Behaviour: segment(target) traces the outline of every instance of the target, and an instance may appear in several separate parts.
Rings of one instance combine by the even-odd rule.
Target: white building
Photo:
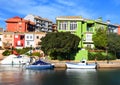
[[[25,33],[25,47],[35,47],[34,40],[34,33]]]
[[[45,18],[42,18],[42,17],[30,14],[29,14],[23,18],[26,20],[29,20],[35,23],[35,32],[52,32],[52,21],[49,20]]]

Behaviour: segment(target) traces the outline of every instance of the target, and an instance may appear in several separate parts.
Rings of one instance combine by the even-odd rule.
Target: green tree
[[[78,49],[79,41],[80,43],[80,38],[77,36],[68,32],[59,32],[57,33],[49,33],[44,37],[40,40],[42,40],[41,44],[41,48],[44,52],[47,56],[48,55],[53,59],[57,59],[61,60],[66,59],[74,59],[74,56],[71,56],[71,55],[76,53]]]
[[[93,39],[95,47],[98,49],[100,49],[105,50],[107,46],[108,40],[107,42],[107,37],[106,30],[101,28],[100,28],[95,32],[97,33],[93,35]]]
[[[118,35],[115,33],[110,33],[108,36],[108,48],[109,52],[113,53],[116,57],[116,54],[118,57],[119,59],[120,57],[119,58],[120,55],[117,55],[118,54],[120,53],[120,35]]]

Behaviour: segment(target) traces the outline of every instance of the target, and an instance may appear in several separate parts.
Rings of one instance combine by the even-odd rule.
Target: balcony
[[[87,32],[93,32],[93,28],[87,28]]]
[[[85,40],[84,38],[83,43],[86,44],[93,44],[93,41],[91,40]]]
[[[93,43],[92,38],[92,33],[88,32],[90,33],[86,33],[84,39],[83,37],[83,42],[86,43],[91,43],[92,44]]]

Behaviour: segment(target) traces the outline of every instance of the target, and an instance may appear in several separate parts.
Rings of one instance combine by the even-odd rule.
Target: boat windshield
[[[81,61],[81,63],[87,63],[85,61]]]

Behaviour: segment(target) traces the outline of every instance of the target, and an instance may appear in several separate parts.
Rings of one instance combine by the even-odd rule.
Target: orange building
[[[5,21],[6,23],[6,31],[9,32],[30,32],[35,31],[34,24],[35,26],[34,22],[29,21],[24,19],[17,16],[16,17],[10,18]]]
[[[118,27],[117,34],[120,35],[120,24]]]

